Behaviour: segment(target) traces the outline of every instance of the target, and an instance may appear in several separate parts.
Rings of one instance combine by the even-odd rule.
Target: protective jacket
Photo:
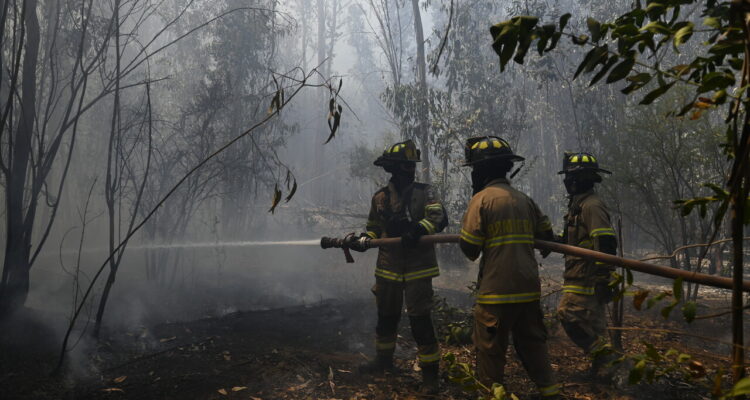
[[[460,239],[469,244],[481,248],[483,254],[480,263],[477,304],[507,304],[533,302],[540,299],[540,283],[537,263],[535,259],[533,244],[534,238],[551,238],[551,225],[548,218],[543,214],[533,200],[521,192],[511,187],[507,179],[501,178],[492,181],[472,198],[463,219]]]
[[[419,224],[427,234],[432,234],[442,231],[446,224],[447,218],[443,207],[436,198],[430,186],[422,183],[413,183],[399,192],[391,181],[387,186],[377,191],[373,196],[366,228],[368,236],[376,238],[399,237],[407,229],[415,224]],[[430,244],[421,244],[414,248],[410,249],[399,246],[379,247],[375,276],[389,281],[406,282],[418,279],[432,278],[439,275],[439,270],[434,245]]]
[[[612,253],[615,249],[608,248],[604,249],[601,243],[612,243],[616,246],[616,236],[610,220],[610,216],[605,205],[598,195],[592,190],[573,196],[570,201],[568,212],[565,217],[566,227],[564,238],[567,244],[594,250]],[[603,280],[608,281],[612,267],[576,256],[566,255],[563,292],[584,295],[595,295],[595,284]]]

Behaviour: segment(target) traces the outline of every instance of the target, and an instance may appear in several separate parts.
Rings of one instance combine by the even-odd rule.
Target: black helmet
[[[484,136],[480,137],[468,138],[465,147],[465,161],[464,166],[469,166],[478,164],[490,160],[499,160],[504,159],[512,162],[523,161],[524,158],[513,153],[512,149],[504,139],[494,136]]]
[[[420,155],[421,154],[412,140],[405,140],[407,141],[397,143],[391,146],[385,148],[383,154],[374,161],[374,165],[383,167],[383,166],[394,163],[411,162],[421,162]]]
[[[596,158],[592,154],[584,152],[565,152],[563,160],[563,165],[562,170],[557,173],[559,174],[570,173],[587,170],[609,174],[611,174],[610,171],[600,168]]]

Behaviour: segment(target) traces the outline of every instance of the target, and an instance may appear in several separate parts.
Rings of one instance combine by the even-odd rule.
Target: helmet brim
[[[563,170],[559,171],[558,174],[573,173],[582,171],[586,170],[590,170],[595,172],[609,174],[611,175],[613,173],[608,170],[600,168],[581,167],[577,167],[577,168],[570,170],[567,171]]]
[[[421,160],[409,160],[397,159],[389,157],[379,156],[372,164],[379,167],[383,167],[390,164],[407,163],[412,163],[421,162]]]
[[[513,154],[502,154],[504,155],[499,155],[482,159],[477,161],[463,163],[462,166],[473,166],[478,165],[484,163],[488,161],[499,160],[507,160],[513,162],[520,162],[525,160],[525,158],[521,156]]]

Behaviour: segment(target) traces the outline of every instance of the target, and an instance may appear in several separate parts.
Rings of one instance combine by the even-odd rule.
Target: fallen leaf
[[[351,371],[347,370],[337,369],[338,372],[345,373],[351,373]]]
[[[124,390],[123,390],[119,388],[105,388],[107,389],[102,389],[103,392],[120,392],[124,393]]]
[[[231,356],[227,354],[224,354],[223,357],[226,361],[230,361],[231,360]]]
[[[160,342],[163,343],[169,342],[175,340],[176,338],[176,336],[171,336],[173,337],[165,338],[160,339]]]
[[[112,381],[115,383],[120,383],[126,380],[127,376],[121,376],[116,378]]]
[[[251,396],[250,395],[250,399],[253,400],[262,400],[262,398]]]
[[[235,386],[234,388],[233,386],[231,390],[234,392],[238,392],[244,390],[248,389],[247,388],[246,386]]]
[[[223,395],[227,395],[229,393],[224,389],[222,388],[218,390],[217,389],[218,393],[219,393]]]

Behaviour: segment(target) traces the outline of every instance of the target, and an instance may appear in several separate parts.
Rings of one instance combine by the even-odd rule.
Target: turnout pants
[[[392,358],[395,350],[398,325],[405,300],[411,328],[414,339],[418,347],[418,357],[421,367],[437,365],[440,359],[439,350],[431,318],[431,312],[433,304],[433,292],[431,279],[419,279],[405,282],[393,281],[377,278],[376,283],[372,290],[375,295],[378,313],[378,320],[376,330],[376,350],[379,358]]]
[[[477,351],[477,374],[481,382],[489,387],[494,383],[503,383],[507,349],[509,342],[509,335],[512,334],[514,346],[517,354],[529,376],[536,384],[542,396],[554,396],[559,394],[559,387],[556,383],[551,366],[546,343],[547,333],[539,301],[525,303],[487,305],[485,304],[476,304],[474,310],[475,325],[473,337],[475,347]]]
[[[559,319],[569,338],[584,351],[588,353],[596,349],[597,346],[606,342],[606,329],[607,325],[606,320],[605,305],[600,303],[595,295],[586,295],[571,293],[564,293],[557,309]]]

